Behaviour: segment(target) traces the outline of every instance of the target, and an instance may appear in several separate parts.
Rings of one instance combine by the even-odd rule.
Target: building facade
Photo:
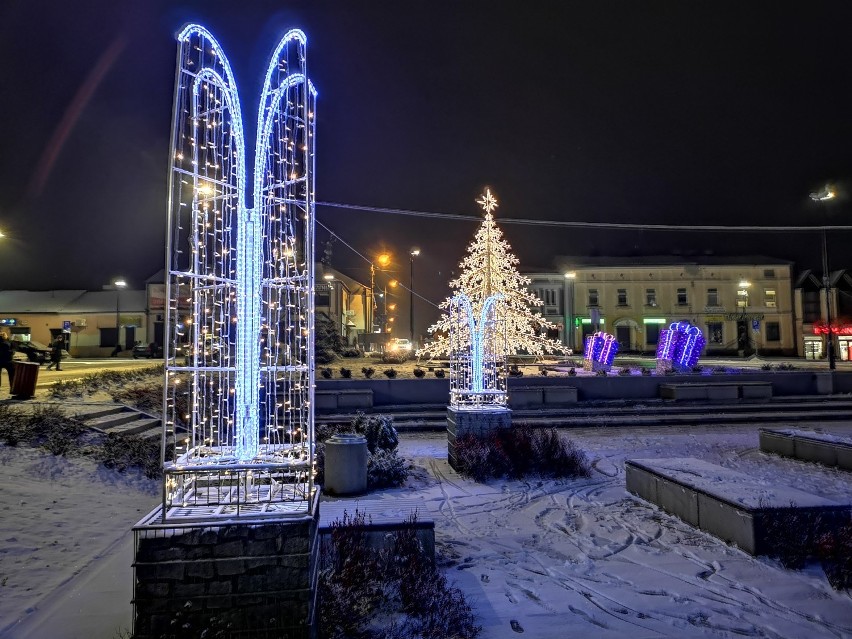
[[[706,352],[713,354],[737,354],[796,355],[796,325],[792,292],[792,263],[766,257],[723,258],[666,256],[626,258],[556,258],[557,269],[549,273],[525,273],[532,280],[529,287],[544,303],[538,310],[560,329],[555,337],[576,351],[581,351],[585,337],[599,329],[615,335],[623,352],[651,353],[655,351],[660,330],[673,322],[686,320],[699,327],[707,340]]]
[[[807,270],[799,274],[794,286],[794,303],[797,328],[797,354],[808,359],[822,359],[827,357],[829,333],[828,328],[830,315],[831,335],[836,359],[840,361],[849,361],[852,356],[852,275],[847,269],[831,272],[829,278],[830,285],[827,291],[819,272]]]

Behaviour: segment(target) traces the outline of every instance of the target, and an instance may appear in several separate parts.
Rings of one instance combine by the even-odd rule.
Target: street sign
[[[754,319],[756,320],[752,320],[752,327],[753,331],[758,332],[760,328],[760,320]]]

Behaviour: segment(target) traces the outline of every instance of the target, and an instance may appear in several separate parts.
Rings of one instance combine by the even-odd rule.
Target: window
[[[645,324],[646,340],[646,344],[652,345],[656,345],[658,343],[660,330],[660,324]]]
[[[588,296],[588,306],[592,307],[593,306],[598,306],[598,289],[590,289]]]
[[[119,342],[119,338],[118,329],[114,326],[109,328],[100,328],[100,347],[115,347]]]
[[[803,321],[806,323],[813,323],[820,320],[821,316],[821,310],[820,291],[803,291]]]
[[[773,289],[765,289],[764,294],[765,306],[769,308],[775,308],[777,305],[776,291]]]
[[[711,322],[707,324],[707,342],[713,344],[724,344],[723,329],[723,322]]]
[[[684,306],[688,305],[687,290],[686,288],[677,288],[677,306]]]
[[[617,289],[617,306],[628,306],[627,293],[627,289]]]
[[[775,273],[774,269],[764,269],[764,278],[775,278]]]
[[[769,341],[777,342],[781,340],[780,333],[780,322],[766,322],[766,340]]]
[[[707,306],[714,307],[720,306],[719,305],[718,289],[714,288],[710,288],[707,292]]]
[[[646,289],[646,306],[656,307],[657,305],[656,293],[655,289]]]
[[[329,307],[331,302],[331,296],[329,290],[324,290],[323,291],[321,287],[317,287],[315,305],[321,307]]]
[[[555,299],[556,297],[554,289],[546,289],[544,292],[544,298],[545,305],[549,306],[553,306],[556,304]]]

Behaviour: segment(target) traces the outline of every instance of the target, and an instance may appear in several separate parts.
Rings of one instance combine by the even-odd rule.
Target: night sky
[[[189,20],[207,25],[225,49],[235,71],[245,113],[255,113],[258,85],[273,47],[289,27],[307,32],[310,75],[318,89],[317,201],[468,215],[477,221],[476,199],[488,184],[501,202],[496,217],[609,222],[743,225],[846,224],[849,206],[844,197],[821,210],[807,196],[829,180],[843,189],[852,174],[852,5],[845,2],[447,2],[166,2],[162,0],[92,0],[84,2],[5,0],[0,8],[0,228],[9,236],[0,243],[0,289],[98,288],[121,275],[137,288],[164,263],[168,155],[177,30]],[[797,261],[797,268],[819,267],[819,235],[749,235],[657,233],[543,228],[505,224],[503,230],[525,267],[551,267],[553,255],[624,255],[673,253],[762,254]],[[318,219],[367,256],[389,248],[396,256],[400,279],[407,284],[409,248],[420,246],[416,289],[437,302],[446,295],[446,282],[475,231],[475,224],[319,207]],[[333,245],[332,264],[356,278],[366,279],[367,265],[339,242]],[[851,235],[842,230],[831,241],[832,267],[852,266],[844,249]]]

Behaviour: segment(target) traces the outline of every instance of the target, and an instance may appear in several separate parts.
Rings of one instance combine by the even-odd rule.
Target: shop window
[[[711,322],[707,324],[707,342],[711,344],[724,344],[723,326],[723,322]]]
[[[599,305],[598,290],[596,289],[590,289],[588,296],[588,306],[593,307]]]
[[[776,291],[773,289],[764,289],[764,296],[765,306],[769,308],[774,308],[777,306],[777,302]]]
[[[646,289],[646,305],[652,307],[657,307],[656,289]]]
[[[625,289],[617,289],[617,306],[628,306],[627,290]]]
[[[718,289],[714,288],[710,288],[707,292],[707,306],[712,307],[716,307],[720,305],[719,302]]]
[[[677,306],[684,306],[688,305],[687,288],[677,288]]]
[[[766,322],[766,340],[769,342],[777,342],[781,340],[780,329],[780,322]]]
[[[119,330],[115,327],[110,327],[108,328],[100,328],[100,340],[99,347],[115,347],[119,342]]]
[[[659,342],[660,324],[645,324],[646,344],[651,345],[655,345]]]

